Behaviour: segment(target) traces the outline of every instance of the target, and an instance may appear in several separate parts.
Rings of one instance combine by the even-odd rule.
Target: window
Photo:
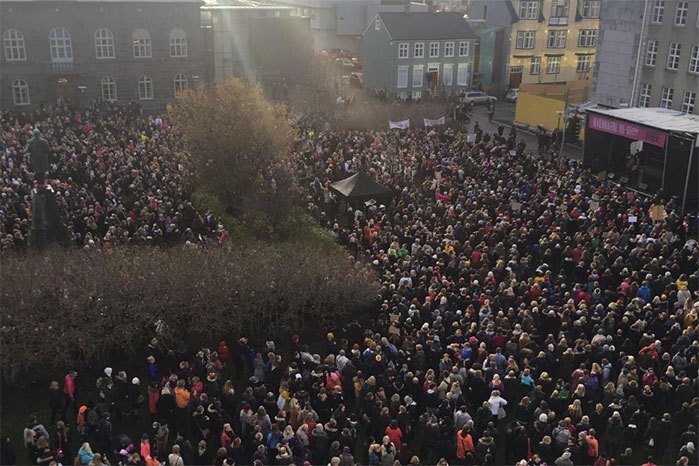
[[[648,42],[645,63],[646,66],[656,66],[658,47],[658,40],[651,40]]]
[[[553,30],[549,31],[548,42],[547,48],[565,48],[566,44],[567,34],[567,30]]]
[[[691,73],[699,73],[699,46],[693,44],[692,48],[689,62],[689,66],[688,71]]]
[[[117,100],[117,93],[116,82],[113,77],[104,77],[101,82],[102,100],[109,102],[113,102]]]
[[[469,42],[467,41],[460,41],[459,46],[459,57],[467,57],[469,54]]]
[[[377,31],[381,29],[381,22],[380,18],[377,17],[374,22],[374,26]]]
[[[552,0],[551,13],[549,20],[549,24],[554,25],[567,25],[568,21],[569,7],[568,0]]]
[[[133,48],[134,58],[152,58],[151,39],[150,33],[147,30],[143,29],[138,29],[133,32]]]
[[[408,66],[399,66],[398,68],[397,81],[397,87],[400,88],[406,88],[408,85]]]
[[[532,75],[536,75],[540,74],[541,57],[533,57],[531,58],[530,69],[530,74]]]
[[[413,87],[422,87],[423,85],[424,73],[424,69],[422,65],[417,65],[413,66]]]
[[[28,84],[23,80],[15,80],[12,85],[13,96],[14,104],[17,106],[30,104],[29,89]]]
[[[445,86],[452,86],[453,84],[453,64],[444,64],[443,67],[443,76],[442,81]]]
[[[6,61],[22,61],[26,60],[26,55],[24,37],[22,33],[15,29],[9,29],[3,34],[3,38],[5,53],[5,57]]]
[[[439,57],[439,53],[440,45],[438,42],[431,42],[430,45],[429,57],[432,58]]]
[[[582,29],[584,30],[580,30],[579,36],[578,47],[595,47],[596,45],[597,34],[597,30],[593,29],[587,29],[589,30]]]
[[[144,100],[148,100],[153,99],[153,86],[152,79],[148,76],[141,76],[138,80],[139,99]]]
[[[445,42],[445,47],[444,56],[447,57],[453,57],[454,55],[454,42],[447,42],[446,44]]]
[[[660,107],[668,109],[671,108],[673,98],[674,90],[675,89],[671,88],[663,87],[662,94],[660,102]]]
[[[577,72],[581,73],[588,72],[590,69],[592,56],[590,55],[579,55],[577,58]]]
[[[465,63],[461,63],[463,64],[458,64],[457,69],[457,86],[468,86],[470,79],[470,69],[469,64]]]
[[[663,20],[664,13],[665,1],[663,0],[655,0],[654,4],[651,18],[651,22],[657,24],[661,24]]]
[[[517,31],[516,48],[519,49],[533,49],[535,46],[535,39],[536,31]]]
[[[55,28],[50,31],[49,36],[52,63],[72,63],[73,60],[71,36],[67,30],[63,28]]]
[[[547,74],[555,74],[560,73],[560,67],[561,57],[559,56],[549,56],[547,59]]]
[[[424,43],[415,43],[414,46],[414,58],[424,58]]]
[[[599,18],[600,10],[600,0],[583,0],[582,17],[585,19],[595,19]]]
[[[537,19],[539,14],[539,1],[528,1],[522,0],[520,2],[519,15],[520,19]]]
[[[681,51],[681,43],[671,43],[670,45],[667,63],[667,68],[673,70],[677,70],[679,67],[679,63]]]
[[[180,93],[188,89],[188,80],[185,74],[177,74],[174,78],[174,92],[176,97]]]
[[[97,30],[95,33],[95,41],[96,59],[111,59],[115,58],[114,37],[112,31],[108,29],[103,28]]]
[[[170,52],[170,57],[187,57],[188,53],[187,44],[187,37],[185,32],[182,29],[176,28],[170,32],[169,38]]]
[[[422,91],[413,91],[411,95],[412,95],[412,98],[416,100],[421,98],[422,94]]]
[[[674,25],[677,26],[684,26],[686,25],[688,9],[688,1],[678,1],[676,7]]]
[[[651,84],[643,83],[641,85],[641,90],[639,96],[639,107],[650,107],[650,102],[652,86]]]
[[[409,44],[407,43],[401,43],[399,44],[398,53],[398,58],[401,59],[405,59],[409,58]]]
[[[694,113],[695,102],[696,98],[696,91],[685,91],[682,104],[681,111],[685,113]]]

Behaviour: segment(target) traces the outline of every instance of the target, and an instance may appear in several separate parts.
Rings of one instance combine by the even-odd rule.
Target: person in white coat
[[[507,404],[507,400],[506,400],[500,396],[500,392],[498,390],[494,390],[491,392],[491,396],[488,401],[492,415],[501,419],[505,417],[503,414],[500,414],[500,410],[503,409],[504,414],[504,408]]]

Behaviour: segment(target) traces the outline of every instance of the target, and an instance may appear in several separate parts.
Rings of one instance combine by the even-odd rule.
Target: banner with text
[[[643,142],[660,147],[665,147],[666,134],[661,131],[643,127],[634,124],[603,117],[592,113],[589,114],[589,128]]]
[[[438,126],[446,124],[445,123],[445,118],[444,116],[436,120],[430,119],[423,119],[425,128],[426,127]]]
[[[408,129],[410,126],[410,120],[408,119],[409,120],[395,121],[390,121],[389,119],[389,128],[392,129]]]

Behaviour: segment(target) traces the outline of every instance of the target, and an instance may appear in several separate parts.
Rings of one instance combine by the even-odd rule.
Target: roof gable
[[[476,37],[468,23],[463,17],[461,13],[455,12],[429,13],[422,12],[412,13],[392,13],[382,12],[377,15],[393,40],[436,40],[459,39],[475,39]]]

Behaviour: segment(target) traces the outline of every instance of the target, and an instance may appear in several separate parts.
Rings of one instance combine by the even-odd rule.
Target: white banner
[[[408,119],[409,120],[395,121],[390,121],[389,119],[389,128],[392,129],[408,129],[410,126],[410,120]]]
[[[429,119],[423,119],[425,127],[429,127],[443,125],[445,124],[445,118],[444,116],[440,118],[435,120]]]

